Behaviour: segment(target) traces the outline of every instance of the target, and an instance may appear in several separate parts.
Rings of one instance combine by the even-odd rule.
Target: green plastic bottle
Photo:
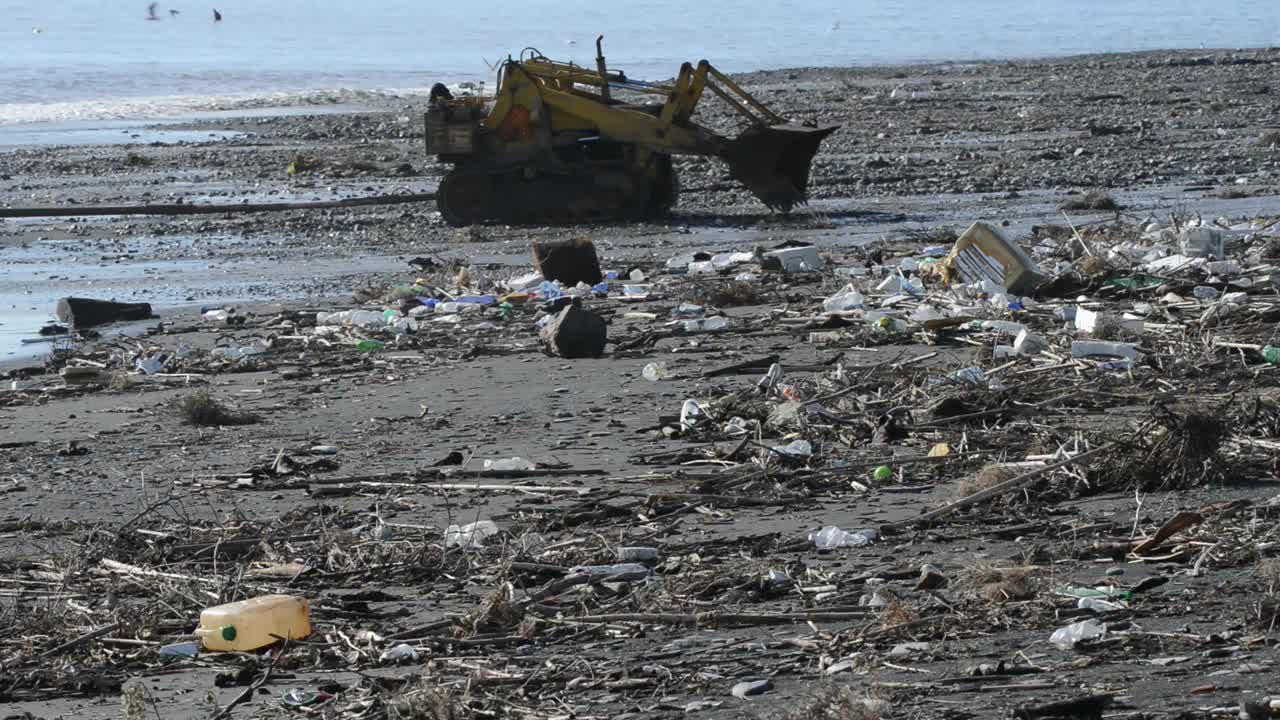
[[[383,342],[375,340],[362,340],[357,343],[356,348],[360,353],[372,353],[381,351],[386,346]]]
[[[1280,365],[1280,347],[1270,345],[1266,345],[1262,350],[1263,359],[1268,363],[1272,365]]]

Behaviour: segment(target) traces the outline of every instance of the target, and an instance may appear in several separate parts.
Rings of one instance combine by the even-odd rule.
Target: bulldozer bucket
[[[727,144],[719,155],[729,166],[731,176],[741,182],[768,207],[785,213],[806,201],[811,163],[822,140],[836,130],[838,126],[816,127],[790,123],[777,125],[751,128]]]

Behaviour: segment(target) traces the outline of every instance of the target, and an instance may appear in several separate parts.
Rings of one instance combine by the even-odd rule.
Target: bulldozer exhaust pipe
[[[729,165],[731,176],[738,180],[771,209],[785,213],[807,201],[807,189],[812,161],[822,141],[839,126],[818,127],[789,123],[776,125],[753,127],[727,143],[718,155]]]

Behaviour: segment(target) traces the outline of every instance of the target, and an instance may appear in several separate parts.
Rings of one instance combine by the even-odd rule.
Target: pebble
[[[734,697],[744,698],[763,694],[773,689],[772,681],[768,679],[749,681],[740,682],[733,686],[731,693]]]

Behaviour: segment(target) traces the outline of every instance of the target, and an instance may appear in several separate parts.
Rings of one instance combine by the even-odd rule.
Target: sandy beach
[[[813,317],[851,278],[838,270],[915,257],[983,220],[1026,246],[1072,226],[1100,243],[1179,216],[1243,221],[1280,215],[1280,147],[1262,141],[1280,127],[1280,50],[1158,52],[1003,62],[759,72],[738,77],[751,92],[792,118],[841,125],[814,161],[810,204],[788,216],[772,215],[714,160],[677,159],[681,202],[661,221],[569,227],[448,227],[430,203],[246,214],[0,220],[0,496],[0,705],[10,717],[115,718],[139,681],[162,718],[211,717],[274,667],[233,717],[299,717],[279,698],[295,687],[332,695],[323,718],[885,717],[875,698],[900,718],[1000,718],[1052,700],[1108,695],[1109,709],[1019,717],[1223,718],[1274,690],[1275,474],[1277,372],[1253,351],[1213,344],[1275,345],[1276,291],[1254,285],[1240,320],[1202,320],[1203,307],[1151,311],[1143,347],[1151,359],[1132,371],[992,355],[990,337],[909,332],[887,337],[859,329],[830,346],[810,335],[847,326]],[[132,143],[0,146],[0,207],[309,201],[432,191],[447,168],[424,154],[421,97],[351,111],[224,117],[122,128]],[[392,307],[412,283],[480,292],[531,270],[530,243],[571,236],[591,239],[605,269],[665,283],[661,298],[623,304],[619,282],[586,303],[610,324],[606,355],[577,361],[545,354],[534,323],[536,303],[427,323],[371,353],[357,350],[361,332],[317,333],[315,312]],[[908,521],[956,498],[959,486],[989,465],[1130,441],[1162,402],[1219,418],[1225,431],[1196,476],[1168,486],[1127,486],[1088,462],[932,525]],[[205,654],[195,661],[164,662],[157,650],[190,634],[202,607],[274,591],[309,597],[318,633],[278,654]],[[704,278],[671,274],[667,260],[684,253],[773,249],[791,241],[814,244],[827,261],[823,273]],[[80,342],[27,343],[66,295],[152,303],[159,317]],[[1091,616],[1054,589],[1101,586],[1133,590],[1129,603],[1100,613],[1108,635],[1065,652],[1047,642],[1053,630]],[[760,427],[745,440],[718,432],[671,433],[686,399],[725,399]],[[770,425],[779,398],[750,395],[770,362],[773,357],[804,402],[823,397],[833,416]],[[653,580],[555,584],[580,566],[613,563],[628,545],[658,548]],[[938,414],[936,378],[973,366],[1001,372],[1007,388],[956,393],[965,410]],[[256,422],[203,428],[185,423],[173,403],[202,390]],[[674,333],[667,324],[681,302],[719,308],[735,324],[725,334]],[[808,533],[823,526],[884,529],[870,546],[819,553]],[[445,527],[486,518],[503,530],[478,549],[445,547]],[[1079,290],[1116,312],[1204,283],[1188,281],[1142,295]],[[1197,512],[1198,522],[1151,552],[1132,551],[1179,511]],[[111,374],[103,383],[67,384],[58,373],[71,365]],[[783,461],[769,449],[808,436],[814,455]],[[483,460],[517,457],[536,463],[535,469],[486,473]],[[209,323],[204,309],[232,307],[241,324]],[[1061,330],[1051,309],[1012,319]],[[732,111],[707,104],[703,119],[729,128]],[[768,679],[767,691],[740,699],[730,688]],[[209,351],[242,346],[262,351],[239,361]],[[162,355],[165,372],[143,375],[135,362]],[[412,660],[379,659],[403,641],[415,649]],[[919,583],[923,565],[938,567],[948,584]],[[670,377],[649,383],[641,369],[664,362]],[[1081,207],[1091,190],[1112,199],[1113,206]],[[109,630],[56,652],[46,652],[103,626]],[[287,174],[297,156],[314,161],[307,172]],[[950,457],[920,460],[941,443]],[[290,562],[306,570],[263,572]]]

